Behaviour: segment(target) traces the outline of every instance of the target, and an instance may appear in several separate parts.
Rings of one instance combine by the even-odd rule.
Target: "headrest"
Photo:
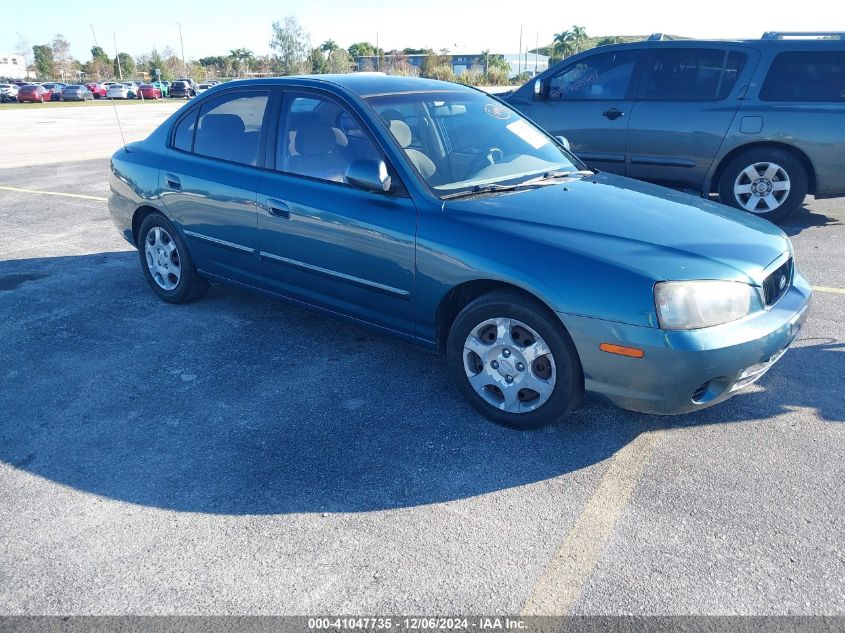
[[[412,143],[412,133],[410,128],[404,121],[398,120],[390,120],[390,131],[399,143],[402,148],[406,148]]]
[[[245,127],[242,119],[238,116],[234,114],[208,114],[203,116],[200,129],[203,133],[217,135],[224,137],[239,135],[245,133]]]
[[[306,155],[316,155],[329,153],[336,147],[336,139],[335,134],[331,127],[316,117],[303,120],[303,123],[296,129],[295,144],[295,149],[299,154]]]

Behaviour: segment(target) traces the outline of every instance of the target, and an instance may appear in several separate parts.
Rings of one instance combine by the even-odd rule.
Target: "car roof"
[[[231,81],[221,85],[227,88],[243,85],[247,86],[259,83],[263,85],[286,85],[336,86],[341,87],[358,96],[363,97],[387,94],[446,91],[455,92],[476,92],[476,89],[457,83],[414,77],[388,75],[376,72],[355,72],[346,74],[305,75]]]
[[[815,50],[824,49],[842,50],[845,46],[845,40],[837,39],[807,38],[772,38],[750,39],[707,39],[680,38],[676,39],[649,39],[598,46],[578,53],[578,57],[603,50],[625,49],[662,48],[679,48],[707,46],[721,46],[729,44],[750,46],[761,49]]]

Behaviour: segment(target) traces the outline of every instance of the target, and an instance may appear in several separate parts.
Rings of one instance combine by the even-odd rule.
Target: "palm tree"
[[[565,30],[559,33],[555,34],[552,45],[552,51],[554,58],[563,59],[567,56],[572,53],[574,46],[574,35],[572,31]]]
[[[587,38],[586,29],[584,27],[573,25],[571,32],[574,45],[574,54],[577,54],[580,50],[582,44]]]

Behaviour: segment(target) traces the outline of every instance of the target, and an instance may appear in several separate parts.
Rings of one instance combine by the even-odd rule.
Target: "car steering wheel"
[[[504,155],[503,150],[497,147],[490,147],[487,152],[481,154],[473,160],[468,170],[470,177],[483,169],[493,165],[501,161]]]

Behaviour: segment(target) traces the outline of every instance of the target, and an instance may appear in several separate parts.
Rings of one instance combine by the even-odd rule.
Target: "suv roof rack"
[[[833,32],[817,31],[811,32],[791,31],[783,32],[774,31],[770,32],[765,32],[761,39],[768,40],[792,38],[805,37],[814,37],[845,40],[845,32]]]

